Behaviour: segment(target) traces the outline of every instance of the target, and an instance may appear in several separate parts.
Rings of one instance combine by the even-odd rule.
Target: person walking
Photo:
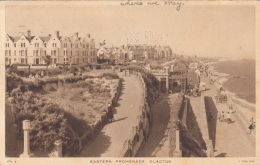
[[[248,129],[247,134],[251,134],[251,133],[255,126],[255,123],[253,117],[252,117],[249,122],[249,126]]]
[[[231,118],[229,111],[227,114],[227,122],[228,124],[232,121]]]
[[[223,122],[225,119],[225,115],[223,110],[220,114],[219,121],[219,122]]]
[[[252,123],[251,123],[248,128],[247,134],[251,134],[251,133],[254,128],[254,124]]]

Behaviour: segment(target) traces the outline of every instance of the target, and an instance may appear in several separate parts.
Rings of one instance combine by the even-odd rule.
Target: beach
[[[239,71],[234,71],[234,69],[238,68],[238,66],[234,67],[233,71],[232,69],[228,70],[225,66],[226,64],[226,66],[230,64],[232,65],[232,61],[230,62],[226,62],[219,65],[219,63],[213,63],[208,66],[210,66],[209,71],[211,73],[210,76],[212,79],[216,80],[215,84],[218,89],[221,85],[224,88],[227,94],[230,99],[228,100],[232,101],[233,105],[242,107],[248,109],[252,111],[255,111],[255,76],[254,78],[255,70],[252,69],[254,66],[249,67],[247,66],[242,66],[248,68],[246,69],[242,68],[241,67]],[[223,73],[219,70],[224,71],[229,73]],[[234,65],[239,62],[237,62],[236,60]]]

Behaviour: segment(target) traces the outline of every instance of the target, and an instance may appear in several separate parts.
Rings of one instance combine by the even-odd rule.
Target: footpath
[[[167,101],[168,98],[172,105],[175,101],[176,100],[179,93],[174,93],[176,94],[169,94],[168,96],[164,95],[162,100],[152,106],[153,122],[153,124],[150,130],[150,132],[147,140],[143,147],[144,148],[141,148],[137,155],[137,157],[168,157],[169,155],[169,131],[170,125],[169,127],[170,113],[171,109]]]
[[[203,116],[196,110],[200,110],[201,105],[201,97],[195,97],[191,96],[190,99],[192,107],[197,118],[197,121],[201,129],[201,131],[206,130],[209,132],[205,134],[213,142],[214,154],[215,157],[254,157],[256,145],[255,140],[255,130],[253,130],[252,134],[247,134],[247,130],[249,125],[249,121],[253,116],[255,120],[255,111],[244,107],[235,103],[232,98],[228,97],[228,103],[216,103],[215,96],[217,92],[217,84],[209,84],[209,78],[201,75],[201,82],[204,82],[206,85],[206,89],[203,94],[205,101],[206,115],[204,114]],[[218,117],[223,110],[226,117],[229,110],[229,105],[231,102],[236,112],[231,114],[232,122],[228,124],[227,122],[219,122]],[[190,71],[189,76],[192,80],[192,84],[198,83],[198,80],[195,71]],[[210,119],[210,113],[213,116]],[[208,123],[208,129],[206,124],[206,123]],[[205,117],[202,119],[201,117]]]
[[[217,88],[215,84],[209,84],[209,79],[206,77],[201,77],[201,81],[206,83],[207,90],[203,92],[205,97],[205,101],[207,112],[209,128],[209,135],[213,141],[213,146],[215,146],[215,154],[214,152],[215,157],[255,157],[255,133],[253,130],[252,134],[247,134],[247,127],[248,129],[250,119],[255,116],[255,112],[251,110],[234,103],[231,98],[228,98],[228,103],[216,103],[215,96],[217,92]],[[228,111],[229,113],[229,105],[231,102],[237,112],[231,114],[232,121],[229,125],[227,122],[219,122],[218,118],[219,112],[220,114],[223,110],[225,114],[225,117]],[[210,120],[209,116],[210,112],[213,116]]]
[[[83,150],[79,156],[82,157],[118,157],[123,148],[125,142],[130,136],[133,132],[132,128],[136,125],[137,121],[137,116],[140,114],[139,109],[141,105],[142,92],[142,88],[141,83],[135,75],[131,75],[130,77],[123,76],[123,74],[119,72],[119,76],[123,79],[123,85],[120,97],[117,105],[115,109],[114,119],[116,119],[111,123],[107,124],[93,141],[87,146]]]

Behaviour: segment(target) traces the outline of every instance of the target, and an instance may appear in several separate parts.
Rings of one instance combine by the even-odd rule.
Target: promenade
[[[255,119],[255,111],[249,109],[235,103],[233,99],[229,97],[228,99],[228,103],[216,103],[215,97],[217,90],[217,85],[213,84],[209,84],[209,78],[203,76],[200,81],[206,83],[206,91],[202,92],[205,99],[206,115],[207,113],[208,133],[209,139],[211,139],[213,143],[214,151],[214,157],[251,157],[255,156],[255,133],[253,130],[252,134],[247,134],[247,129],[249,125],[249,121],[253,116]],[[237,112],[231,114],[232,121],[229,125],[227,122],[218,122],[218,116],[221,111],[224,111],[225,115],[229,112],[229,104],[232,103]],[[191,96],[191,102],[192,106],[200,106],[197,104],[202,103],[198,99],[200,97],[195,97]],[[192,81],[197,82],[195,72],[191,72],[190,75],[192,77]],[[210,112],[213,116],[213,118],[210,118]],[[197,121],[201,125],[201,121]]]
[[[123,76],[123,73],[119,73],[119,77],[123,78],[123,86],[121,94],[116,109],[115,107],[115,112],[114,117],[115,121],[104,126],[104,127],[95,139],[87,146],[83,150],[79,156],[82,157],[118,157],[123,147],[125,140],[128,140],[133,132],[132,127],[136,126],[137,120],[137,116],[140,115],[139,108],[141,104],[142,92],[142,88],[141,83],[135,75],[128,77]]]
[[[202,77],[202,81],[206,82],[208,90],[204,92],[205,99],[206,109],[211,111],[213,115],[213,119],[208,120],[209,126],[209,132],[210,136],[213,141],[213,146],[215,146],[215,154],[214,152],[215,157],[251,157],[255,156],[255,133],[247,134],[247,127],[248,129],[250,119],[255,116],[255,112],[249,109],[243,107],[233,102],[231,97],[228,102],[233,104],[236,112],[231,114],[231,118],[233,122],[229,124],[225,122],[219,122],[217,118],[220,112],[224,110],[225,116],[229,110],[229,107],[227,103],[216,103],[214,96],[216,95],[217,87],[213,84],[210,85],[207,78]]]

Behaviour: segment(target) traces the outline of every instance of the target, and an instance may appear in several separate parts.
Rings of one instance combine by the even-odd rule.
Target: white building
[[[80,38],[77,33],[70,37],[63,37],[59,35],[59,31],[56,31],[55,35],[51,36],[50,34],[47,36],[31,36],[31,30],[27,30],[27,35],[22,35],[18,37],[13,37],[6,33],[5,47],[5,51],[6,65],[15,64],[15,63],[22,64],[45,64],[43,56],[50,55],[52,58],[52,64],[69,64],[96,63],[97,59],[96,51],[95,46],[95,40],[91,38],[89,34],[85,37]]]

